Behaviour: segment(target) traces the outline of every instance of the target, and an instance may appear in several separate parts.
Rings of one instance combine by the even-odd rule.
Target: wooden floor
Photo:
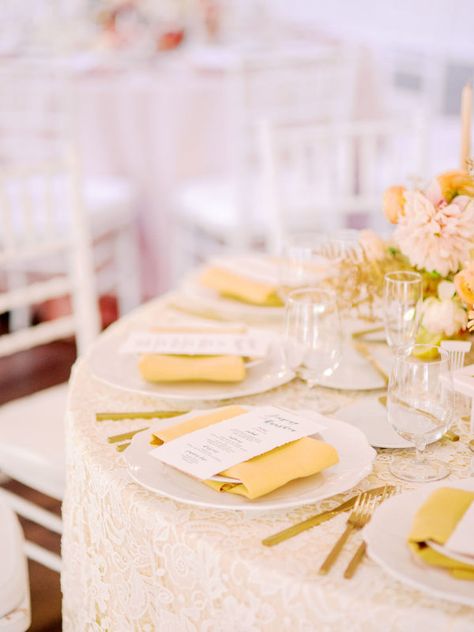
[[[6,358],[0,359],[0,404],[68,380],[71,366],[75,358],[75,348],[72,342],[57,342]],[[61,616],[61,599],[59,575],[34,562],[30,562],[29,566],[32,610],[32,625],[30,629],[34,632],[58,632],[62,629]],[[54,551],[59,552],[60,546],[59,537],[42,530],[40,527],[26,521],[21,521],[26,536]],[[9,482],[4,486],[17,491],[22,490],[27,498],[40,502],[45,507],[60,514],[60,506],[58,502],[13,482]]]

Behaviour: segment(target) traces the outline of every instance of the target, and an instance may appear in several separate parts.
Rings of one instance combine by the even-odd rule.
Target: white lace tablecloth
[[[106,441],[108,435],[143,426],[143,421],[95,422],[95,412],[115,410],[177,409],[176,403],[127,393],[100,383],[91,375],[86,357],[76,365],[71,382],[67,434],[67,487],[63,510],[64,523],[62,580],[64,631],[79,632],[83,630],[185,632],[339,631],[466,632],[474,630],[474,609],[430,597],[394,580],[367,558],[352,581],[342,580],[342,572],[361,538],[354,537],[329,575],[323,578],[317,574],[318,567],[342,529],[346,516],[339,516],[276,547],[266,548],[260,543],[264,537],[310,515],[338,504],[355,491],[312,505],[294,509],[253,514],[236,511],[218,511],[184,505],[149,492],[130,480],[123,457]],[[240,400],[244,403],[275,403],[326,411],[350,400],[358,394],[320,389],[308,390],[301,382],[295,381],[274,391]],[[451,465],[453,479],[470,476],[471,454],[464,443],[443,442],[432,448]],[[110,329],[105,335],[113,335],[129,322],[149,324],[181,318],[161,300],[150,303]],[[357,487],[362,490],[392,480],[388,467],[393,452],[380,450],[372,474]],[[196,407],[204,408],[212,403],[195,402]]]

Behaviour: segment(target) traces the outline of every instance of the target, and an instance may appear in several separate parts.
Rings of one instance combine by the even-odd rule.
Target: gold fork
[[[353,530],[361,529],[369,521],[374,505],[374,498],[366,493],[362,493],[359,497],[352,512],[349,517],[346,524],[346,528],[333,547],[319,569],[319,574],[323,575],[327,574],[334,564]]]
[[[366,552],[366,542],[362,540],[362,542],[357,549],[354,555],[348,564],[344,572],[344,579],[351,579],[355,573]],[[396,492],[396,488],[389,485],[387,485],[384,490],[383,494],[378,500],[377,504],[380,504],[390,497]],[[371,516],[370,513],[369,520]]]

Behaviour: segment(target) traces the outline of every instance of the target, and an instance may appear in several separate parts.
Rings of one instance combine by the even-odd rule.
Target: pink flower
[[[423,193],[419,191],[406,191],[405,215],[400,218],[394,236],[401,250],[409,259],[412,265],[420,269],[425,269],[430,272],[436,271],[443,276],[459,270],[463,261],[467,259],[474,240],[474,200],[466,196],[456,196],[449,205],[444,201],[440,194],[439,185],[431,187]]]

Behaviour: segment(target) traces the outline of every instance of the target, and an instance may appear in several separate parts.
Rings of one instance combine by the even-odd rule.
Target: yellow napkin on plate
[[[309,437],[305,437],[276,448],[266,453],[229,468],[220,475],[238,479],[238,483],[226,483],[209,480],[202,482],[217,491],[222,491],[241,495],[251,499],[256,499],[281,487],[290,481],[315,474],[337,463],[339,459],[335,448],[321,440],[317,440]],[[230,418],[243,414],[247,412],[244,408],[237,406],[229,406],[210,413],[206,413],[165,429],[154,432],[151,443],[156,446],[189,433]]]
[[[430,565],[447,569],[454,578],[469,580],[474,580],[474,565],[469,565],[450,558],[434,550],[428,546],[427,541],[431,540],[442,545],[446,543],[457,524],[474,499],[474,492],[455,488],[441,488],[433,492],[416,513],[409,536],[408,543],[412,551],[425,562]]]
[[[140,357],[138,367],[143,380],[150,382],[208,381],[215,382],[240,382],[246,377],[246,371],[244,357],[222,355],[216,356],[199,356],[152,354],[145,354]],[[154,327],[151,331],[166,333],[243,333],[246,328],[242,326],[226,327],[214,327],[171,326],[169,327]]]
[[[256,280],[217,266],[206,267],[199,278],[200,285],[215,290],[220,294],[243,302],[266,307],[278,307],[284,304],[277,292],[277,288],[272,284]]]

